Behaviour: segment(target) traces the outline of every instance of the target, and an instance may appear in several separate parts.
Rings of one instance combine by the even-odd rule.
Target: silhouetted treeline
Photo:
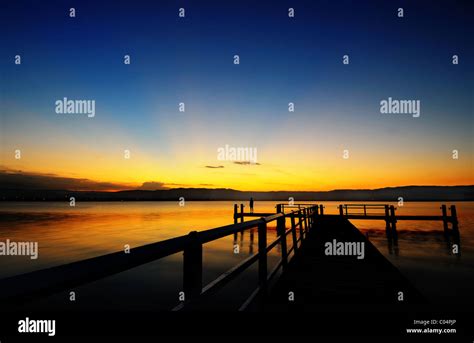
[[[0,190],[0,199],[6,201],[67,201],[72,196],[78,201],[178,201],[181,196],[187,201],[237,200],[248,201],[252,196],[255,201],[269,200],[288,201],[290,197],[297,201],[329,201],[333,200],[342,201],[397,201],[401,197],[406,201],[465,201],[474,200],[474,186],[407,186],[403,187],[384,188],[371,190],[337,190],[322,192],[281,191],[269,192],[240,191],[229,189],[181,188],[154,191],[136,190],[109,192],[76,191],[60,190]]]

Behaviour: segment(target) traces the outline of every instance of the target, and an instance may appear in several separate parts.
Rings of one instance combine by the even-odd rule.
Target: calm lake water
[[[78,202],[75,207],[70,207],[68,202],[0,202],[0,241],[33,241],[39,243],[39,258],[33,261],[27,257],[0,256],[0,278],[122,250],[126,244],[134,247],[186,234],[194,230],[204,230],[233,223],[233,201],[218,201],[214,202],[188,202],[182,207],[176,202]],[[455,204],[457,208],[461,235],[461,256],[455,256],[445,241],[441,222],[403,221],[396,223],[399,234],[399,248],[397,253],[388,250],[384,221],[352,221],[362,232],[367,233],[372,243],[414,283],[432,302],[474,304],[473,292],[474,286],[474,202],[460,202]],[[77,307],[103,307],[123,309],[169,309],[177,303],[177,294],[182,288],[182,254],[177,254],[81,287],[75,290],[78,295]],[[248,231],[236,238],[241,248],[239,255],[234,253],[234,235],[204,245],[204,283],[209,282],[241,260],[257,251],[257,235],[255,230],[254,239]],[[237,303],[243,301],[256,284],[256,268],[252,267],[237,280],[240,297],[223,291],[218,297]],[[397,215],[441,215],[440,202],[406,202],[403,207],[398,206]],[[275,212],[276,202],[256,202],[255,212]],[[64,304],[65,294],[59,294],[46,300],[49,306]],[[325,213],[338,213],[337,205],[341,202],[323,202]],[[278,246],[271,254],[270,266],[278,260]],[[268,241],[276,237],[275,231],[270,229]]]

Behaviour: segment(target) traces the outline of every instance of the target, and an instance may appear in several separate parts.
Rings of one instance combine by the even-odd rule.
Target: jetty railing
[[[456,206],[452,205],[449,207],[450,215],[448,213],[448,207],[444,204],[440,207],[441,211],[441,215],[396,215],[397,208],[393,205],[383,204],[338,204],[339,215],[347,219],[380,220],[385,220],[387,229],[396,232],[396,223],[401,220],[442,221],[445,233],[452,231],[454,234],[459,232],[457,213]],[[237,223],[239,219],[242,223],[245,217],[259,217],[272,215],[269,213],[262,213],[244,212],[244,205],[242,204],[239,212],[236,204],[234,208],[234,222]],[[291,205],[281,204],[276,205],[282,213],[285,209],[300,208],[306,204],[295,204]],[[324,212],[324,205],[312,205],[316,216],[321,215],[326,215]],[[451,230],[448,228],[451,223]],[[329,216],[335,216],[330,213]]]
[[[441,221],[443,224],[444,234],[447,241],[450,241],[453,237],[453,242],[460,246],[460,237],[456,206],[452,205],[449,207],[450,215],[448,213],[448,207],[444,204],[440,207],[441,211],[441,215],[396,215],[397,208],[394,205],[376,204],[342,204],[338,205],[339,213],[338,215],[346,219],[363,220],[384,220],[386,224],[385,226],[387,239],[388,243],[398,246],[398,242],[397,221],[402,220]],[[234,208],[234,220],[242,220],[246,217],[250,217],[255,216],[255,213],[244,213],[242,204],[240,214],[237,207]],[[324,205],[314,206],[316,216],[337,216],[337,214],[324,214]],[[279,204],[283,210],[285,208],[297,208],[303,204],[295,204],[289,205],[283,204]],[[263,212],[258,215],[264,215]],[[451,223],[451,228],[448,227]],[[368,238],[368,233],[365,234]]]
[[[244,310],[257,296],[267,294],[269,285],[280,270],[284,270],[290,258],[291,253],[295,254],[307,234],[317,215],[317,206],[311,205],[284,214],[281,204],[276,213],[253,220],[244,222],[242,217],[241,222],[204,231],[193,231],[186,235],[130,249],[129,253],[122,251],[67,264],[7,278],[0,281],[0,301],[4,304],[14,305],[54,294],[119,273],[162,258],[178,253],[183,251],[183,290],[186,299],[172,310],[180,310],[192,304],[197,304],[206,297],[216,292],[253,264],[258,262],[258,286],[239,309]],[[258,253],[250,256],[229,270],[207,285],[203,287],[202,283],[203,263],[203,244],[246,230],[258,227]],[[267,255],[277,244],[281,244],[281,258],[272,271],[268,273]],[[267,232],[268,224],[276,221],[277,237],[272,243],[267,243]],[[293,242],[292,247],[288,250],[287,243],[287,238],[290,234]],[[286,219],[290,219],[291,223],[290,227],[286,229]]]
[[[449,208],[451,215],[448,215],[447,206],[443,204],[440,208],[442,210],[440,215],[396,215],[395,213],[396,209],[394,205],[380,204],[343,204],[339,206],[339,214],[348,219],[385,220],[387,228],[391,227],[392,231],[396,231],[396,223],[400,220],[413,220],[436,221],[442,221],[445,233],[448,233],[449,229],[448,223],[452,225],[452,230],[455,234],[459,232],[456,206],[452,204]],[[354,210],[362,210],[362,212],[354,212]]]
[[[342,207],[344,211],[345,209],[345,213],[346,217],[349,213],[356,215],[358,215],[356,214],[368,216],[367,215],[375,214],[374,215],[383,213],[386,208],[389,205],[381,204],[345,204],[339,206]],[[355,210],[360,212],[354,212],[354,210]]]

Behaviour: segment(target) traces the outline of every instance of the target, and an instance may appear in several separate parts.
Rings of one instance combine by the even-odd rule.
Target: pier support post
[[[447,213],[447,209],[446,205],[443,204],[441,207],[442,211],[442,215],[443,225],[444,233],[447,237],[448,233],[448,222]]]
[[[302,209],[299,210],[300,216],[300,222],[303,227],[303,229],[306,237],[307,233],[307,230],[306,221],[304,217],[305,215]]]
[[[312,226],[312,211],[310,207],[309,206],[306,210],[306,212],[308,223],[308,229],[310,230]]]
[[[291,214],[290,218],[291,220],[291,228],[293,241],[293,245],[295,254],[296,254],[297,246],[297,236],[296,229],[295,218],[294,214]]]
[[[450,209],[451,211],[451,218],[452,228],[453,232],[459,234],[458,221],[457,216],[457,212],[456,207],[455,205],[451,205]]]
[[[286,220],[285,217],[282,217],[277,219],[277,233],[280,238],[282,258],[282,264],[283,268],[286,268],[288,260],[288,254],[286,236],[286,232],[285,234],[286,228],[285,229],[286,224]],[[277,204],[277,211],[278,213],[282,213],[282,208],[280,203],[278,206]]]
[[[391,227],[390,212],[389,205],[385,205],[385,214],[386,230],[386,234],[388,249],[389,254],[392,254],[393,252],[393,247],[392,236]]]
[[[282,204],[277,204],[276,207],[276,213],[280,213],[284,212],[282,210]]]
[[[300,235],[302,241],[304,237],[304,232],[303,223],[301,217],[301,212],[300,209],[297,213],[298,215],[298,219],[299,223]]]
[[[238,220],[238,205],[236,204],[234,204],[234,224],[237,224]]]
[[[456,255],[459,257],[461,256],[461,244],[460,231],[459,233],[457,214],[456,208],[455,204],[450,207],[451,214],[452,232],[452,243],[457,245],[458,247],[458,251]],[[450,248],[452,249],[452,245]]]
[[[240,204],[241,216],[241,223],[245,222],[244,221],[244,204]]]
[[[234,224],[237,224],[238,222],[238,205],[236,204],[234,204]],[[236,244],[237,238],[237,232],[235,232],[234,235],[234,244]]]
[[[395,213],[395,209],[393,205],[391,205],[390,208],[391,225],[392,229],[392,237],[394,241],[394,244],[396,244],[398,240],[398,238],[396,226],[397,221]]]
[[[389,205],[385,205],[385,213],[386,231],[387,239],[391,239],[391,233],[390,231],[391,227],[390,214]]]
[[[263,298],[267,293],[267,249],[267,225],[263,220],[258,226],[258,266],[259,284],[260,296]]]
[[[305,228],[307,233],[309,230],[309,225],[308,214],[308,210],[309,209],[305,208],[303,210],[303,215],[305,223]]]
[[[197,231],[191,231],[188,236],[188,242],[183,254],[183,284],[186,300],[191,300],[199,297],[202,291],[202,245],[199,239]]]
[[[319,207],[320,209],[320,215],[323,216],[324,214],[324,207],[321,203]]]
[[[343,214],[343,205],[341,205],[343,204],[339,205],[339,212],[340,216],[343,216],[344,212]]]

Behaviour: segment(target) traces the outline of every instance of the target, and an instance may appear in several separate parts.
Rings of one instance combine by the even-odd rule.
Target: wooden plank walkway
[[[345,218],[338,216],[320,216],[315,222],[302,246],[295,256],[289,263],[263,303],[264,310],[269,311],[293,310],[300,311],[314,311],[323,304],[400,304],[398,292],[403,292],[403,303],[417,304],[426,302],[423,297],[410,283],[366,238],[360,231]],[[363,242],[365,246],[365,255],[363,259],[358,259],[354,256],[325,256],[325,243],[335,239],[339,242]],[[256,309],[262,306],[255,303],[249,309]],[[289,301],[290,291],[294,296],[294,301]]]

